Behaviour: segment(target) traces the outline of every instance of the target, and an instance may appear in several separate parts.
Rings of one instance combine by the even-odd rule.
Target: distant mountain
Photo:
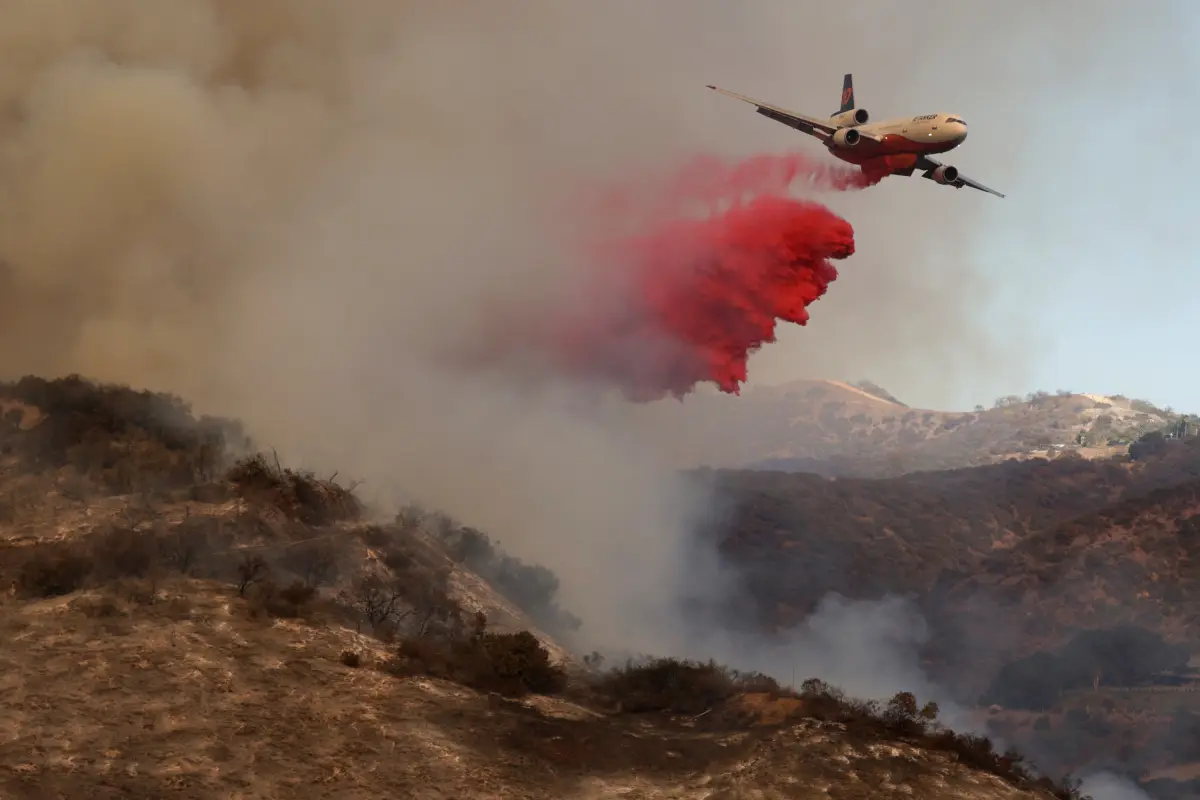
[[[678,433],[677,458],[687,466],[716,466],[811,472],[828,476],[889,477],[920,470],[936,470],[989,464],[1015,458],[1056,457],[1073,451],[1086,458],[1108,457],[1125,451],[1129,443],[1150,430],[1168,430],[1186,420],[1195,426],[1197,419],[1121,396],[1042,392],[999,399],[990,409],[954,412],[909,408],[883,388],[866,381],[853,384],[827,380],[801,380],[779,386],[750,389],[740,397],[697,393],[679,407],[649,409],[655,425]]]

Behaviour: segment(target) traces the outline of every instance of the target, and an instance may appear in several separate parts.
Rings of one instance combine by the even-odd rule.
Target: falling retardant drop
[[[811,304],[822,296],[839,274],[832,261],[849,257],[856,249],[851,225],[822,205],[786,195],[794,184],[830,191],[860,190],[877,182],[851,167],[814,163],[798,155],[758,156],[738,162],[705,156],[660,174],[642,172],[630,180],[593,186],[570,207],[576,257],[584,264],[582,283],[571,293],[535,310],[499,316],[454,360],[473,369],[498,367],[524,378],[535,372],[618,388],[632,401],[647,402],[670,396],[681,398],[705,381],[736,395],[746,378],[749,355],[774,339],[779,321],[806,325]]]
[[[838,274],[831,260],[847,258],[855,249],[852,226],[820,204],[770,194],[736,205],[712,216],[668,220],[606,248],[599,264],[617,265],[618,281],[610,271],[597,284],[592,305],[581,304],[557,329],[555,350],[569,371],[618,385],[630,400],[649,401],[672,395],[680,398],[702,382],[712,382],[724,392],[736,394],[747,377],[747,359],[759,347],[774,340],[778,320],[804,325],[809,321],[808,306],[821,297]]]

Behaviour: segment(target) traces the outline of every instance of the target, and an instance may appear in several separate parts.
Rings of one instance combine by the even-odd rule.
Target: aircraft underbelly
[[[835,156],[846,162],[861,166],[867,169],[892,172],[913,169],[921,155],[945,152],[953,147],[955,143],[943,141],[934,142],[913,140],[899,134],[885,134],[878,142],[864,139],[854,148],[831,148]]]

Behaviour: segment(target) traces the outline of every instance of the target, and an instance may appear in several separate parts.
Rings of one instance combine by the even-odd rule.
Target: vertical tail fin
[[[841,106],[838,113],[843,113],[855,108],[855,101],[852,74],[848,73],[844,76],[841,98]]]

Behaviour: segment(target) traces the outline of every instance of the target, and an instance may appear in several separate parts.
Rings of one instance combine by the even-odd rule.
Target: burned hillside
[[[150,578],[167,572],[234,583],[242,594],[257,593],[268,606],[281,594],[312,599],[325,587],[338,587],[359,560],[402,583],[409,595],[392,598],[393,614],[413,613],[414,593],[447,594],[456,568],[455,554],[438,539],[470,535],[474,547],[468,555],[474,567],[501,588],[490,596],[495,606],[515,622],[524,617],[523,605],[548,621],[578,623],[557,605],[554,574],[496,551],[484,533],[468,531],[447,518],[411,508],[391,520],[378,520],[355,495],[353,485],[283,466],[276,455],[256,452],[238,422],[192,415],[188,405],[175,396],[96,384],[74,376],[52,381],[31,377],[0,386],[4,425],[0,433],[0,530],[6,530],[5,565],[23,593],[38,596],[65,594],[87,585],[91,579]],[[522,592],[512,590],[514,576],[536,575],[540,580]],[[445,597],[440,600],[453,614],[466,614]]]
[[[413,506],[385,519],[359,502],[350,484],[285,466],[273,454],[258,452],[235,422],[194,417],[180,399],[70,379],[28,379],[2,386],[0,576],[12,589],[0,602],[0,624],[7,630],[5,718],[16,722],[0,751],[0,783],[18,796],[37,790],[90,797],[119,793],[221,797],[234,793],[302,797],[335,790],[347,796],[427,796],[432,784],[471,798],[512,791],[539,798],[661,790],[696,798],[712,792],[773,791],[785,797],[794,785],[823,786],[830,796],[969,798],[1075,797],[1072,785],[1053,785],[983,739],[953,734],[935,725],[936,709],[899,696],[889,705],[858,703],[817,682],[793,692],[767,678],[669,658],[605,668],[594,659],[576,660],[554,639],[587,625],[559,606],[554,573],[503,552],[484,534]]]

